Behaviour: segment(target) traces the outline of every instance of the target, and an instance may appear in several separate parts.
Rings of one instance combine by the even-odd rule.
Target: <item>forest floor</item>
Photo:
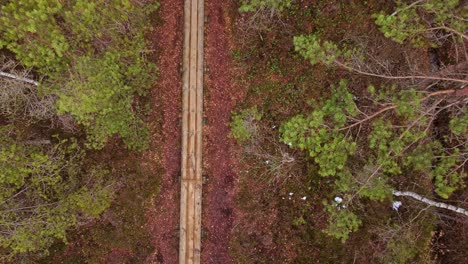
[[[241,87],[234,81],[236,74],[232,60],[231,24],[232,20],[229,12],[235,9],[230,1],[215,0],[205,2],[205,14],[208,18],[205,28],[205,61],[208,71],[205,75],[205,83],[204,87],[205,95],[204,111],[206,118],[206,123],[204,129],[204,136],[203,155],[205,174],[209,179],[203,190],[203,213],[202,223],[204,236],[202,236],[202,250],[201,263],[229,263],[233,262],[230,257],[229,247],[233,225],[236,216],[234,198],[236,189],[237,177],[235,166],[235,160],[232,155],[234,141],[229,138],[230,129],[229,124],[232,111],[235,105],[244,96]]]
[[[154,197],[151,207],[147,216],[149,229],[151,234],[155,251],[147,262],[154,263],[176,263],[178,254],[179,190],[181,139],[180,115],[182,104],[182,98],[180,64],[182,59],[183,37],[183,1],[165,0],[160,2],[161,6],[158,13],[161,22],[156,28],[151,39],[159,56],[155,59],[159,69],[159,75],[157,83],[151,93],[153,113],[152,120],[162,116],[162,122],[161,131],[153,133],[151,150],[145,153],[145,156],[161,157],[161,164],[165,172],[160,176],[160,193]],[[163,146],[159,149],[156,145]]]

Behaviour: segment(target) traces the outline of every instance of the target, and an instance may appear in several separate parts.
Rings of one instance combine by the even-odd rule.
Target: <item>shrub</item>
[[[335,194],[343,196],[346,204],[351,207],[355,198],[364,198],[372,200],[383,201],[392,197],[392,178],[396,176],[411,176],[422,173],[428,175],[434,183],[435,190],[441,197],[447,199],[454,191],[464,188],[463,179],[467,176],[463,169],[464,157],[460,152],[459,146],[447,147],[455,142],[465,142],[465,137],[450,139],[449,135],[443,138],[435,138],[427,131],[434,119],[429,117],[440,112],[439,107],[444,108],[444,93],[436,92],[424,95],[412,89],[403,89],[398,91],[394,88],[384,89],[378,94],[373,93],[371,88],[370,105],[358,109],[353,96],[347,89],[347,82],[341,81],[338,87],[332,89],[332,96],[307,116],[299,115],[293,117],[280,127],[281,141],[293,148],[304,150],[312,158],[319,167],[318,173],[324,177],[331,177]],[[346,230],[353,231],[357,228],[357,217],[343,211],[336,212],[327,207],[332,221],[327,233],[343,240],[347,239]],[[453,114],[461,118],[460,112],[462,108],[453,108]],[[366,131],[365,136],[360,135],[361,128]],[[440,99],[432,101],[432,97]]]
[[[16,139],[6,136],[9,127],[3,127],[0,136],[0,208],[2,215],[0,222],[0,246],[3,250],[0,260],[5,261],[11,261],[18,254],[35,252],[40,255],[48,253],[47,248],[58,239],[66,242],[66,231],[71,228],[98,216],[109,206],[113,193],[112,188],[105,186],[105,171],[94,168],[83,170],[83,161],[84,153],[73,140],[61,140],[57,145],[39,147],[26,144]]]
[[[49,119],[53,118],[56,114],[54,110],[55,99],[53,95],[49,95],[41,96],[34,85],[17,80],[8,78],[0,78],[0,114],[10,120],[19,120],[30,123]],[[17,76],[24,78],[28,75],[28,70],[14,70],[18,65],[14,62],[0,56],[0,70],[5,71],[5,70]]]
[[[144,34],[149,13],[157,8],[156,4],[134,2],[129,0],[120,1],[110,0],[91,1],[87,0],[68,1],[64,3],[56,0],[43,0],[31,1],[22,0],[4,3],[0,9],[0,48],[5,47],[14,53],[19,61],[26,67],[31,67],[46,77],[39,87],[43,93],[57,95],[59,99],[57,107],[60,113],[69,113],[80,123],[89,134],[89,146],[98,149],[103,147],[109,137],[115,134],[121,137],[130,149],[144,150],[147,145],[148,131],[133,105],[134,95],[143,95],[152,84],[156,73],[154,65],[148,61],[145,55],[146,45]]]
[[[329,223],[328,227],[324,230],[326,234],[334,237],[344,242],[348,239],[351,232],[357,231],[359,227],[362,223],[356,215],[349,210],[334,202],[331,204],[324,202],[325,210],[329,215]]]
[[[463,7],[459,0],[425,0],[423,1],[415,1],[410,4],[400,1],[398,1],[394,12],[389,15],[383,12],[373,15],[375,21],[379,28],[385,36],[401,44],[408,40],[416,46],[420,46],[428,44],[434,46],[439,46],[443,38],[437,36],[437,31],[445,31],[449,33],[454,33],[456,37],[463,41],[463,35],[467,28],[467,25],[465,20],[466,16],[466,7]]]
[[[256,121],[260,121],[262,116],[258,111],[256,106],[232,114],[232,119],[230,124],[231,130],[230,135],[240,143],[244,143],[252,139],[255,135],[257,131],[257,127],[255,123]]]

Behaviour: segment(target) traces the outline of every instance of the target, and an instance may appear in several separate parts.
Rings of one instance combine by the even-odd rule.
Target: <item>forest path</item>
[[[240,87],[234,82],[231,58],[230,26],[231,20],[228,12],[234,10],[231,1],[213,0],[204,2],[203,0],[185,0],[185,19],[183,77],[182,148],[182,164],[180,231],[179,263],[231,263],[229,248],[235,214],[234,197],[236,177],[231,151],[233,142],[229,137],[229,124],[231,113],[235,104],[242,96]],[[202,200],[202,166],[204,175],[209,177],[208,183],[203,186],[203,203]],[[204,66],[210,69],[204,77]],[[204,26],[205,13],[208,21]],[[203,124],[204,115],[207,122]],[[202,228],[204,235],[201,239]]]
[[[201,241],[202,170],[202,140],[203,118],[203,73],[204,21],[204,0],[185,0],[184,13],[184,43],[183,66],[183,83],[182,90],[183,94],[182,115],[181,188],[180,211],[180,228],[179,263],[184,264],[200,263]]]
[[[192,18],[198,21],[193,21],[196,28],[202,25],[206,16],[200,14],[192,16],[192,12],[184,12],[184,4],[191,6],[195,1],[199,6],[204,2],[200,0],[161,0],[159,15],[161,22],[156,28],[154,35],[155,48],[158,54],[159,79],[152,95],[156,102],[154,114],[155,118],[162,113],[161,128],[161,138],[152,138],[152,144],[156,144],[148,154],[158,160],[161,153],[161,163],[165,171],[161,179],[161,188],[159,193],[153,200],[148,220],[155,250],[154,254],[148,258],[148,263],[225,263],[232,263],[229,254],[229,244],[235,217],[234,192],[237,177],[234,168],[235,160],[231,156],[233,142],[229,137],[229,124],[231,113],[235,104],[241,97],[242,89],[235,84],[232,72],[230,32],[229,28],[231,23],[229,11],[235,10],[231,1],[213,0],[205,2],[205,13],[209,18],[204,31],[195,30],[197,36],[182,33],[185,27],[190,26]],[[202,166],[204,175],[209,176],[209,181],[203,187],[203,211],[197,197],[201,197],[201,180]],[[195,53],[182,46],[184,41],[190,45],[200,45]],[[187,60],[186,69],[181,77],[179,73],[180,62]],[[186,133],[181,133],[179,121],[182,113],[182,127]],[[203,79],[203,67],[208,67],[209,71]],[[203,216],[202,229],[200,225],[200,211]],[[190,67],[195,67],[194,74],[189,74]],[[178,175],[182,178],[180,187],[177,180]],[[179,211],[179,201],[185,201]],[[203,104],[204,116],[200,112]],[[180,218],[179,237],[177,231]],[[205,91],[204,103],[202,85]],[[190,84],[197,86],[189,89]],[[201,164],[201,157],[202,152],[204,158]],[[203,116],[207,122],[203,125]],[[201,239],[201,229],[204,234]],[[203,50],[203,36],[205,46]],[[185,78],[186,84],[182,82]],[[183,19],[188,16],[188,20]]]

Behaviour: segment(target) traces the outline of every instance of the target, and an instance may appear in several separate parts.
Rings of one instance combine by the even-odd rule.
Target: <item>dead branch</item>
[[[34,80],[22,77],[9,73],[1,71],[0,72],[0,76],[1,76],[13,79],[19,81],[31,84],[37,86],[39,86],[39,82],[38,82]]]
[[[352,124],[348,126],[338,129],[338,131],[340,131],[348,129],[363,123],[369,120],[374,118],[379,115],[385,112],[396,108],[398,106],[394,104],[391,105],[386,107],[378,111],[371,115],[367,116],[367,117]],[[424,101],[432,97],[440,95],[445,95],[454,93],[458,96],[457,90],[453,89],[447,89],[449,90],[444,90],[433,92],[421,99],[421,101]]]
[[[468,40],[468,36],[456,30],[446,26],[438,26],[440,27],[435,27],[427,29],[429,31],[439,30],[439,29],[443,30],[448,31],[457,35],[461,37],[465,40]]]
[[[394,190],[392,195],[399,196],[410,197],[426,204],[432,206],[445,209],[450,210],[457,213],[462,214],[468,217],[468,210],[464,209],[465,208],[458,207],[444,203],[440,202],[436,202],[432,200],[426,198],[422,196],[412,192],[408,191],[400,191]]]
[[[349,71],[358,73],[363,75],[387,79],[398,80],[419,79],[425,80],[440,81],[448,81],[460,83],[464,85],[468,85],[468,80],[450,78],[434,75],[420,75],[398,76],[392,76],[362,71],[358,69],[348,66],[347,65],[336,60],[333,62],[338,66],[343,68]]]

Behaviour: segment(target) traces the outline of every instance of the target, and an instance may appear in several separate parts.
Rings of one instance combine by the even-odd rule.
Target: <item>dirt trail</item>
[[[205,2],[205,14],[210,18],[205,26],[205,61],[209,71],[205,76],[205,113],[207,120],[204,132],[204,147],[203,154],[206,173],[209,178],[208,184],[204,186],[203,195],[203,218],[202,222],[204,233],[202,240],[202,263],[232,263],[229,254],[229,244],[234,218],[234,190],[237,177],[235,173],[231,151],[233,142],[228,137],[230,130],[228,124],[232,110],[236,102],[240,97],[241,91],[234,81],[233,76],[231,58],[229,32],[230,23],[229,10],[233,10],[231,1],[214,0]]]
[[[208,183],[203,186],[203,230],[201,263],[227,264],[232,262],[229,256],[229,242],[234,219],[234,192],[236,177],[231,152],[233,142],[228,138],[230,114],[236,102],[241,96],[241,89],[233,82],[229,34],[230,20],[227,12],[233,8],[230,1],[214,0],[205,2],[205,13],[209,18],[205,31],[205,62],[210,71],[205,76],[204,86],[206,93],[204,105],[207,122],[204,127],[203,148],[204,170],[209,179]],[[179,196],[180,186],[177,178],[180,173],[181,139],[180,116],[182,105],[182,86],[179,65],[182,61],[183,31],[183,1],[161,0],[159,15],[163,23],[155,29],[153,40],[159,56],[157,61],[160,72],[158,82],[151,96],[157,100],[154,106],[154,119],[163,114],[162,127],[150,129],[163,129],[162,138],[152,138],[152,151],[147,152],[148,159],[157,159],[162,155],[161,162],[166,172],[162,176],[160,194],[155,198],[148,216],[148,221],[155,251],[148,259],[147,263],[178,263],[178,244]]]
[[[162,138],[151,138],[151,150],[145,154],[151,159],[160,159],[165,172],[161,178],[161,188],[158,196],[154,198],[148,216],[148,225],[152,234],[155,251],[148,259],[147,263],[177,263],[178,255],[178,244],[179,192],[180,188],[178,178],[180,174],[180,126],[181,96],[181,77],[179,73],[179,64],[182,60],[183,30],[183,1],[171,0],[161,0],[158,14],[162,22],[156,29],[152,38],[158,56],[157,61],[159,72],[158,81],[151,95],[155,102],[151,118],[163,118],[161,127],[152,127],[151,130],[162,129]]]

